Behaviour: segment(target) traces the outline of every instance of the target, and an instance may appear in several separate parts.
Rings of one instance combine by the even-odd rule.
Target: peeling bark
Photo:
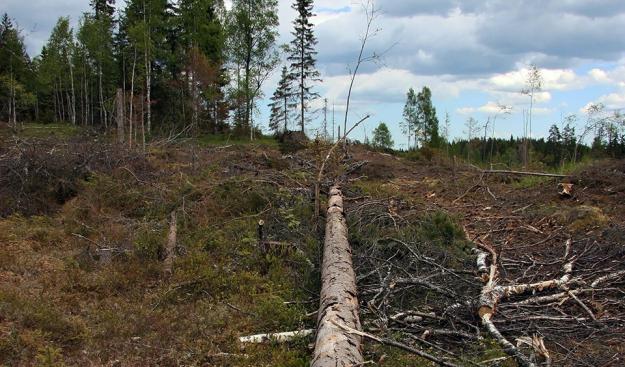
[[[346,221],[343,212],[343,200],[340,188],[336,187],[331,187],[328,205],[321,277],[322,282],[316,341],[311,367],[335,367],[358,366],[364,362],[361,349],[362,336],[348,330],[360,330],[359,309],[357,294],[355,273],[353,269],[351,249],[348,242]]]

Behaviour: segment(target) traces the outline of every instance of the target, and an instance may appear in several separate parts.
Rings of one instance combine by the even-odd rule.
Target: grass
[[[256,182],[252,174],[241,173],[234,177],[223,176],[224,157],[211,156],[194,171],[175,161],[175,154],[150,156],[151,163],[169,174],[136,176],[123,169],[114,169],[108,173],[96,172],[81,184],[76,197],[64,204],[61,210],[46,216],[0,218],[0,353],[0,365],[76,365],[105,364],[118,359],[123,365],[168,364],[248,366],[254,365],[305,366],[309,359],[308,340],[285,345],[260,345],[241,352],[237,343],[237,336],[266,332],[279,332],[314,326],[314,319],[305,316],[316,305],[288,304],[284,302],[308,300],[317,285],[314,274],[299,253],[262,253],[257,245],[256,224],[259,218],[265,218],[267,234],[271,239],[294,244],[309,258],[316,259],[316,234],[309,220],[312,212],[309,200],[272,184]],[[162,276],[162,249],[167,233],[169,212],[178,209],[178,233],[179,255],[175,261],[173,275],[169,280]],[[110,257],[100,249],[121,248],[120,253]]]
[[[65,123],[52,123],[48,124],[40,123],[25,123],[22,128],[19,129],[18,135],[25,138],[47,138],[52,137],[63,138],[67,138],[75,136],[80,132],[81,128],[78,126]]]

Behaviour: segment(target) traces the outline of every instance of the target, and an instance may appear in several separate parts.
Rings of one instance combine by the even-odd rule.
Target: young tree
[[[277,135],[279,132],[281,127],[283,127],[282,131],[287,133],[288,129],[289,111],[297,105],[293,100],[294,98],[294,93],[292,89],[292,82],[291,75],[285,65],[282,70],[281,77],[276,90],[271,98],[271,102],[269,105],[271,112],[269,124],[270,129]]]
[[[577,120],[577,115],[570,115],[565,118],[565,123],[562,132],[562,155],[563,159],[567,154],[570,160],[574,162],[575,148],[577,144],[577,140],[575,128],[575,124]]]
[[[278,32],[277,0],[234,0],[229,15],[228,26],[230,57],[231,61],[234,65],[237,84],[235,94],[241,97],[244,108],[242,120],[236,123],[242,123],[244,129],[249,129],[251,139],[253,139],[254,129],[252,118],[256,98],[260,95],[262,85],[268,76],[278,63],[277,52],[275,48],[275,42]]]
[[[427,146],[436,147],[440,144],[439,127],[439,122],[436,115],[436,111],[432,104],[431,97],[431,90],[426,86],[424,86],[421,92],[418,92],[416,104],[416,127],[415,131],[419,131],[421,133],[414,138],[420,142],[421,146]]]
[[[415,137],[415,146],[417,141],[416,137],[417,133],[416,129],[418,126],[418,107],[417,96],[415,93],[413,88],[409,88],[409,91],[407,92],[406,101],[403,111],[403,115],[404,119],[400,124],[403,133],[407,135],[408,139],[408,149],[410,149],[410,145],[411,137],[414,133]]]
[[[478,121],[472,117],[469,117],[465,123],[465,128],[464,132],[467,136],[467,160],[470,161],[470,157],[471,147],[473,143],[473,140],[477,135],[480,131],[480,127]]]
[[[446,154],[449,155],[449,151],[450,131],[450,127],[451,123],[449,114],[447,111],[445,114],[445,119],[443,127],[442,138],[444,145],[445,143]]]
[[[559,128],[556,124],[552,124],[549,129],[549,135],[547,141],[547,153],[553,155],[553,164],[556,165],[561,161],[561,156],[562,148],[561,150],[562,139],[562,135]]]
[[[315,57],[316,53],[315,48],[317,41],[313,31],[313,24],[309,21],[312,16],[313,0],[296,0],[292,7],[297,13],[297,18],[293,21],[294,29],[292,33],[294,38],[291,42],[289,49],[289,54],[288,59],[291,63],[291,71],[292,79],[297,83],[296,87],[298,92],[300,115],[299,117],[301,132],[304,133],[306,119],[305,114],[308,109],[310,100],[317,98],[319,94],[312,92],[311,84],[316,81],[320,81],[318,72],[315,67]]]
[[[392,149],[394,143],[390,132],[387,126],[383,121],[374,129],[373,134],[372,145],[377,148],[384,149]]]

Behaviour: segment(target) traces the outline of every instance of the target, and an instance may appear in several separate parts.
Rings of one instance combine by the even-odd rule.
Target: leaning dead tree
[[[335,186],[330,189],[321,275],[322,285],[321,287],[317,334],[313,358],[311,367],[357,366],[362,365],[363,361],[361,346],[361,336],[354,332],[360,330],[359,310],[356,285],[356,277],[353,269],[351,249],[348,242],[346,221],[343,211],[343,200],[341,191],[339,187]]]

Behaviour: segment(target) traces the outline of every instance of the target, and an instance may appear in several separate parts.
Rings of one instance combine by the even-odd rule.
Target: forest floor
[[[318,304],[320,249],[323,237],[323,219],[314,219],[314,173],[328,146],[313,142],[304,150],[284,154],[276,142],[245,143],[204,139],[151,144],[145,153],[125,149],[97,136],[56,125],[54,134],[42,133],[36,125],[16,136],[0,128],[0,365],[60,365],[127,366],[154,365],[257,366],[308,366],[312,339],[242,346],[238,336],[314,328]],[[478,242],[495,248],[500,258],[501,284],[516,284],[558,277],[568,239],[581,276],[593,278],[625,270],[625,161],[600,161],[574,172],[566,180],[573,183],[573,197],[558,195],[558,179],[486,176],[470,165],[453,166],[447,159],[411,160],[351,145],[347,159],[332,158],[329,170],[332,176],[342,178],[365,332],[394,338],[432,353],[455,354],[458,365],[516,365],[481,327],[475,310],[449,315],[456,302],[478,298],[481,286],[472,249]],[[555,365],[618,366],[625,357],[624,279],[616,277],[610,285],[579,300],[567,298],[543,305],[524,306],[518,297],[499,304],[499,327],[512,342],[534,334],[542,337]],[[374,343],[365,344],[365,360],[384,366],[425,365],[430,363],[410,353]],[[177,248],[171,276],[162,271],[171,212],[177,212]],[[262,219],[270,246],[258,246],[257,223]],[[428,280],[427,288],[401,279],[418,276]],[[420,321],[397,318],[408,310],[420,315]]]

